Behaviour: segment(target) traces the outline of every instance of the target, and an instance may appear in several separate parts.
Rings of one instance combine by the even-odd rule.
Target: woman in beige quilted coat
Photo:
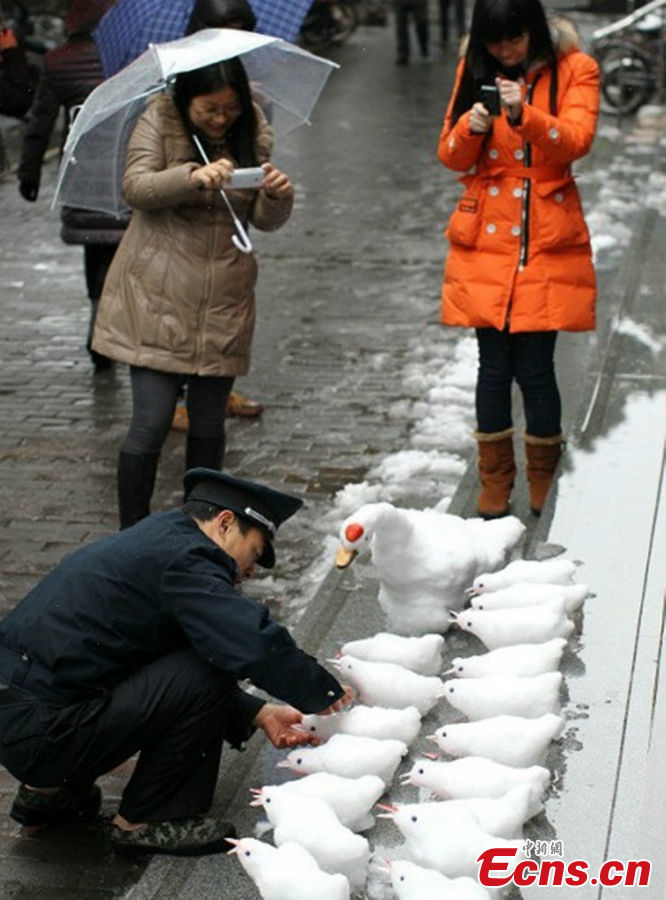
[[[130,139],[122,188],[133,215],[105,282],[92,345],[97,352],[130,365],[133,405],[131,424],[119,455],[118,488],[121,529],[148,515],[160,450],[169,430],[179,392],[186,383],[190,424],[186,449],[186,469],[201,466],[220,469],[223,461],[225,405],[235,377],[248,372],[255,317],[256,260],[253,254],[240,251],[232,241],[235,225],[219,191],[235,168],[262,165],[265,175],[260,189],[225,191],[238,219],[261,230],[276,230],[290,217],[294,190],[287,176],[269,163],[273,135],[259,106],[253,102],[243,65],[236,59],[179,75],[172,95],[165,92],[149,103]],[[198,136],[211,163],[204,164],[190,135]]]

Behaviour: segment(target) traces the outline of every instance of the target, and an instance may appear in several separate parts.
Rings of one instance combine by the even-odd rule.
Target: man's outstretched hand
[[[294,747],[305,744],[316,744],[320,741],[316,736],[308,733],[296,727],[302,722],[303,714],[293,706],[277,704],[266,703],[259,711],[255,717],[254,724],[263,730],[273,745],[280,749]]]

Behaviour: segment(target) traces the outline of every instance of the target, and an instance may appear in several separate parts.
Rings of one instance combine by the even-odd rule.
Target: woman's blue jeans
[[[538,437],[551,437],[561,434],[561,401],[554,370],[554,354],[557,331],[511,333],[490,328],[477,328],[476,332],[479,351],[479,362],[476,392],[476,410],[478,431],[485,433],[497,433],[513,426],[511,403],[512,381],[516,381],[522,393],[527,434]]]

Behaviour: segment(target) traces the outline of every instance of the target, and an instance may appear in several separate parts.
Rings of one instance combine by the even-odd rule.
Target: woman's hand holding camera
[[[191,183],[198,189],[221,189],[223,185],[230,177],[234,169],[233,163],[226,159],[220,159],[200,167],[192,171],[190,178]]]
[[[482,134],[490,132],[492,125],[492,117],[484,105],[480,102],[476,102],[470,109],[469,120],[469,127],[471,132],[475,134]]]
[[[522,79],[518,81],[512,81],[498,77],[495,81],[499,94],[501,105],[506,109],[508,119],[512,122],[518,122],[521,118],[523,102],[523,87],[524,83]]]
[[[222,189],[231,177],[234,171],[234,165],[230,160],[222,158],[193,170],[190,176],[191,183],[198,189]],[[264,170],[265,176],[261,187],[268,196],[276,199],[280,199],[289,196],[293,193],[293,187],[287,175],[269,163],[265,163],[260,167]]]
[[[291,195],[293,188],[287,175],[279,170],[270,163],[265,163],[261,166],[266,174],[262,186],[262,188],[269,197],[276,199],[280,199]]]

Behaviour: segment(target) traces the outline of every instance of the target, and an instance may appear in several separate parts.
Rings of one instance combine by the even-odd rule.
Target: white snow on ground
[[[666,215],[666,173],[653,171],[649,174],[648,183],[648,188],[647,205],[652,208],[656,209],[661,215]]]
[[[338,492],[329,511],[318,521],[323,543],[322,553],[304,575],[298,590],[303,596],[296,601],[296,606],[306,605],[331,567],[338,541],[337,534],[340,523],[350,514],[365,503],[386,501],[400,505],[414,505],[417,498],[422,499],[422,506],[436,506],[444,512],[467,466],[467,457],[473,444],[474,412],[473,396],[476,377],[476,340],[467,332],[437,329],[429,329],[411,342],[408,362],[402,373],[402,389],[416,399],[399,401],[390,410],[391,417],[406,418],[414,424],[410,431],[409,444],[405,449],[389,455],[369,470],[364,482],[348,484]]]
[[[629,317],[624,317],[614,322],[613,329],[617,333],[628,336],[643,344],[648,348],[656,355],[661,351],[663,344],[663,340],[657,339],[648,328],[640,323],[638,323]]]

